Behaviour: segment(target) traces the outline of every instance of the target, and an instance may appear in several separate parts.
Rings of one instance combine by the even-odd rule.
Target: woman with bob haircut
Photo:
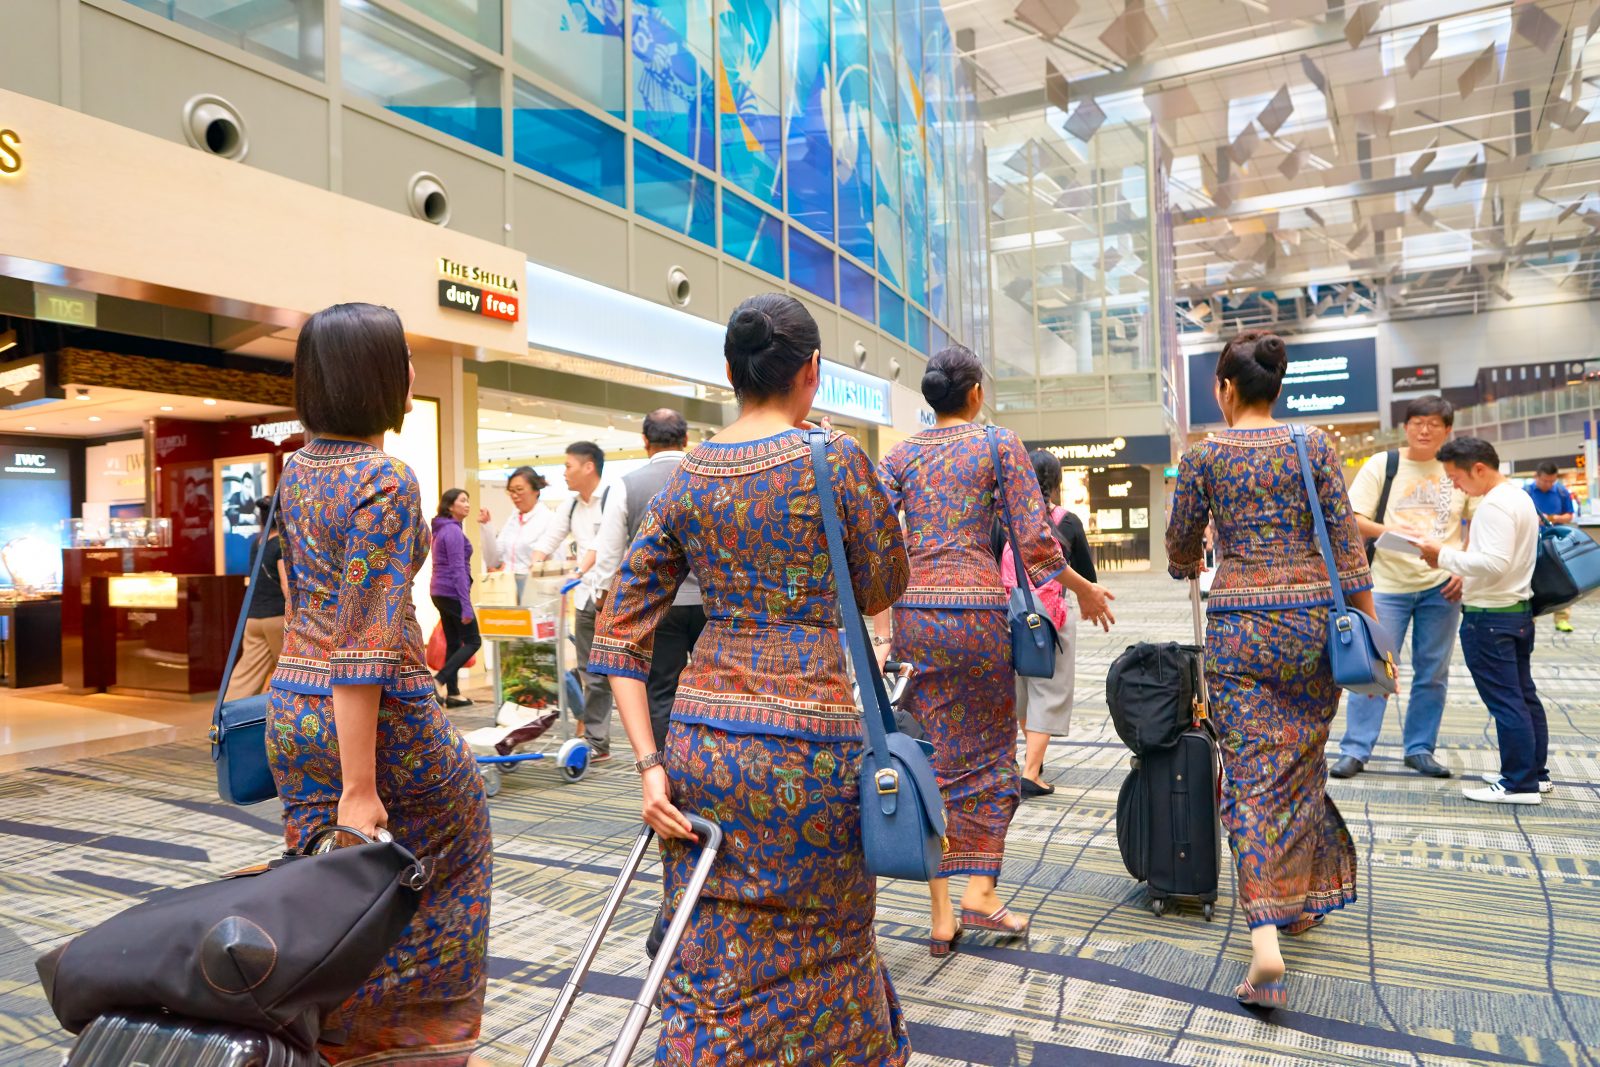
[[[793,297],[769,293],[742,302],[728,324],[723,352],[741,416],[712,440],[693,449],[653,500],[617,572],[589,660],[589,671],[609,676],[641,776],[644,820],[663,837],[665,911],[679,908],[695,856],[685,810],[717,823],[726,832],[720,852],[660,991],[662,1023],[656,1063],[675,1067],[789,1065],[796,1067],[900,1067],[911,1055],[906,1026],[874,936],[875,882],[866,869],[861,840],[859,772],[863,730],[841,641],[833,571],[817,548],[826,542],[806,422],[820,382],[820,334],[812,315]],[[901,593],[909,570],[900,528],[866,453],[844,433],[830,432],[827,450],[851,583],[864,611],[881,612]],[[692,571],[701,586],[708,622],[679,681],[664,750],[656,750],[646,692],[655,636],[685,575]]]
[[[317,829],[337,822],[373,836],[382,829],[435,868],[414,919],[375,973],[323,1026],[331,1040],[317,1049],[327,1061],[449,1067],[471,1063],[484,1007],[492,841],[482,780],[467,745],[438,705],[413,604],[412,583],[431,546],[416,476],[407,465],[381,450],[385,431],[398,430],[411,406],[412,364],[401,321],[392,309],[357,303],[332,306],[311,316],[298,337],[294,381],[296,407],[311,441],[286,462],[280,484],[279,517],[291,595],[283,654],[273,678],[266,729],[268,753],[285,813],[287,843],[293,848]]]
[[[1326,743],[1340,700],[1327,653],[1331,587],[1310,507],[1323,509],[1342,590],[1353,607],[1372,615],[1373,601],[1368,565],[1334,446],[1320,430],[1308,428],[1306,444],[1318,497],[1310,502],[1290,428],[1272,416],[1288,363],[1284,341],[1271,333],[1247,331],[1230,340],[1218,359],[1214,389],[1227,429],[1190,448],[1182,457],[1166,540],[1173,578],[1198,578],[1208,524],[1214,523],[1218,567],[1208,597],[1205,672],[1210,711],[1219,739],[1224,775],[1221,820],[1229,832],[1238,872],[1238,895],[1252,935],[1252,961],[1236,995],[1243,1004],[1272,1008],[1288,1003],[1278,934],[1301,935],[1356,898],[1356,852],[1344,821],[1326,790]]]

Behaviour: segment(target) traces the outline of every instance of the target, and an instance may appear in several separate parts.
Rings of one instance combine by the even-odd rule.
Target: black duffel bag
[[[323,1021],[363,985],[411,922],[433,867],[390,839],[378,843],[349,828],[330,825],[275,861],[233,873],[218,882],[162,891],[39,958],[36,964],[49,1003],[64,1029],[76,1034],[103,1013],[163,1011],[206,1022],[234,1024],[275,1035],[299,1049],[314,1049]],[[360,839],[362,844],[319,851],[339,831]]]
[[[1168,642],[1137,644],[1126,649],[1113,664],[1107,675],[1106,692],[1111,719],[1120,738],[1137,755],[1171,747],[1195,722],[1203,695],[1202,650],[1195,646]]]

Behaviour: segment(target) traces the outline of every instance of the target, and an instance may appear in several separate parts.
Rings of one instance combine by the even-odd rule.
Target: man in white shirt
[[[515,510],[495,536],[490,531],[490,514],[487,508],[481,508],[479,514],[486,568],[491,572],[509,568],[514,576],[518,603],[522,601],[535,548],[543,540],[555,518],[550,509],[538,507],[541,492],[548,484],[531,466],[520,466],[509,476],[506,490]]]
[[[599,596],[603,589],[594,567],[596,545],[606,493],[598,492],[605,459],[604,452],[593,442],[579,441],[568,446],[565,458],[566,485],[578,494],[572,502],[556,509],[555,520],[532,551],[531,562],[539,563],[554,555],[570,536],[577,552],[577,573],[581,584],[572,593],[575,612],[574,636],[578,667],[583,681],[584,703],[580,716],[583,735],[593,751],[592,761],[598,763],[610,759],[610,726],[612,699],[608,681],[603,677],[590,675],[586,669],[594,635]]]
[[[1418,556],[1386,551],[1370,552],[1376,614],[1385,629],[1402,648],[1410,630],[1413,677],[1407,695],[1402,734],[1405,766],[1427,777],[1449,778],[1452,773],[1434,758],[1447,692],[1448,673],[1460,620],[1461,579],[1427,565]],[[1407,405],[1404,422],[1407,448],[1369,457],[1350,486],[1349,497],[1362,536],[1372,541],[1391,530],[1411,538],[1460,547],[1467,496],[1452,485],[1436,455],[1451,433],[1454,408],[1439,395],[1416,398]],[[1346,708],[1346,728],[1340,742],[1341,757],[1330,770],[1330,776],[1343,779],[1362,773],[1380,737],[1388,700],[1385,696],[1349,695]]]
[[[609,590],[653,498],[671,481],[686,455],[688,423],[676,410],[661,408],[647,415],[643,424],[644,447],[651,460],[647,464],[623,477],[619,491],[610,494],[604,508],[594,571],[598,585]],[[668,726],[679,677],[706,622],[699,585],[691,573],[685,577],[670,609],[656,628],[647,691],[652,728],[658,750],[665,750]]]
[[[1489,785],[1464,791],[1467,799],[1491,803],[1536,805],[1551,788],[1547,767],[1548,735],[1546,715],[1532,678],[1530,663],[1535,631],[1530,609],[1531,585],[1539,535],[1539,517],[1531,498],[1502,475],[1494,445],[1477,437],[1462,437],[1446,443],[1437,454],[1454,484],[1479,502],[1472,519],[1470,550],[1427,542],[1421,548],[1426,562],[1463,577],[1463,616],[1460,634],[1464,658],[1480,695],[1496,723],[1501,755],[1501,771],[1483,776]]]

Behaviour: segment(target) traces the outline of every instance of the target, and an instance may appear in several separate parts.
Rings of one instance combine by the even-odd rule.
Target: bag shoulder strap
[[[219,734],[221,726],[221,711],[234,668],[238,659],[253,597],[261,572],[262,564],[278,507],[279,495],[275,486],[265,522],[262,527],[262,534],[258,542],[249,577],[249,582],[221,679],[214,709],[213,728]],[[214,746],[213,753],[215,759],[219,751]]]
[[[868,742],[881,768],[889,766],[888,734],[897,731],[881,674],[866,638],[865,626],[855,598],[847,561],[830,468],[826,456],[828,437],[827,430],[815,429],[807,432],[828,551],[846,640],[862,701],[864,724]]]
[[[1012,548],[1014,566],[1018,579],[1017,588],[1022,591],[1025,606],[1028,613],[1038,613],[1034,600],[1029,579],[1007,500],[1004,469],[1002,465],[996,428],[991,425],[985,428],[992,460],[995,470],[997,499],[1009,542]]]
[[[1290,432],[1297,454],[1303,482],[1306,491],[1320,550],[1329,576],[1331,597],[1335,614],[1344,613],[1346,606],[1333,549],[1309,456],[1305,426],[1291,423]]]
[[[1398,449],[1386,452],[1385,468],[1385,474],[1379,499],[1377,503],[1376,512],[1371,520],[1382,525],[1386,520],[1387,507],[1391,494],[1392,487],[1398,473],[1400,458],[1400,453]]]

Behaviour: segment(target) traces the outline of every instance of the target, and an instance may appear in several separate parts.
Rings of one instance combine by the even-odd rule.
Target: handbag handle
[[[1289,428],[1298,457],[1302,480],[1306,490],[1321,554],[1329,576],[1334,615],[1338,616],[1346,611],[1344,596],[1335,561],[1335,557],[1309,458],[1304,425],[1291,424]]]
[[[863,717],[867,738],[880,768],[891,767],[887,738],[889,733],[897,732],[881,673],[868,645],[864,623],[856,602],[846,559],[831,474],[826,457],[828,431],[818,429],[807,431],[822,517],[847,645],[854,668],[863,706]]]
[[[277,512],[279,496],[275,486],[266,519],[261,529],[261,536],[251,568],[248,585],[222,675],[213,712],[212,736],[213,740],[212,754],[214,761],[220,758],[220,746],[216,743],[221,734],[221,714],[232,675],[238,659],[249,613],[269,538]]]
[[[1012,550],[1014,567],[1018,578],[1017,586],[1022,592],[1026,610],[1031,614],[1039,614],[1032,594],[1031,585],[1020,550],[1020,545],[1012,519],[1006,494],[1004,469],[1001,464],[996,428],[990,424],[985,430],[993,464],[995,469],[996,493],[1007,534],[1007,538]],[[1035,643],[1043,647],[1045,636],[1041,627],[1033,630]]]

